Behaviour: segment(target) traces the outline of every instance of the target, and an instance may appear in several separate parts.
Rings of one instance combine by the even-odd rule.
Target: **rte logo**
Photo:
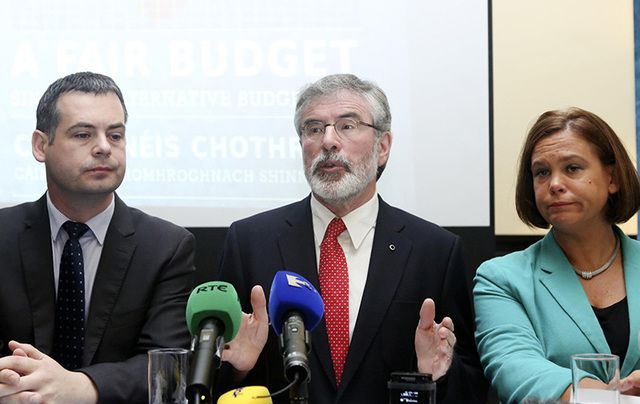
[[[196,294],[202,293],[213,292],[217,291],[225,293],[228,291],[228,284],[225,284],[212,282],[212,283],[207,284],[200,286],[196,289]]]

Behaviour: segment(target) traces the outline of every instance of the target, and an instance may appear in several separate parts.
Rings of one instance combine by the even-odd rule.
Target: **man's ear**
[[[32,153],[35,159],[39,162],[45,162],[46,158],[46,150],[49,145],[49,137],[46,133],[39,130],[35,130],[32,135]]]
[[[392,140],[392,135],[390,131],[385,131],[381,136],[379,145],[378,166],[386,166],[389,157]]]

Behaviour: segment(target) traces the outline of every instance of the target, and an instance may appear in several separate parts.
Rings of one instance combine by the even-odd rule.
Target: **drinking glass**
[[[619,403],[619,383],[620,379],[619,368],[619,356],[610,354],[578,354],[571,356],[572,379],[573,385],[573,398],[572,402],[584,404],[593,403]],[[593,385],[587,386],[580,386],[580,381],[585,378],[593,379],[602,383],[598,386]]]
[[[187,381],[188,363],[188,355],[189,351],[185,349],[169,348],[161,348],[148,351],[148,374],[149,404],[186,404],[187,402],[185,393]]]

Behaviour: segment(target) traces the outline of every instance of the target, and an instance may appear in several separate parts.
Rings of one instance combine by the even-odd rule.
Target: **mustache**
[[[344,157],[335,152],[330,151],[326,151],[314,159],[311,165],[311,173],[316,174],[320,166],[330,161],[339,163],[344,166],[345,172],[351,173],[351,163]]]

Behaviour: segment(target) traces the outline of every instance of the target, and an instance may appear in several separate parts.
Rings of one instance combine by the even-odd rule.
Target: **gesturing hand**
[[[433,300],[429,298],[424,301],[420,310],[420,318],[415,335],[415,348],[418,361],[418,371],[431,374],[434,381],[445,375],[451,365],[456,339],[454,332],[454,328],[453,321],[448,317],[443,318],[441,323],[435,323],[435,304]]]
[[[253,312],[252,314],[243,313],[240,328],[236,336],[233,340],[226,344],[222,354],[222,360],[230,363],[237,371],[246,373],[254,367],[259,356],[267,341],[269,328],[265,294],[261,286],[255,285],[251,291],[251,304]]]

